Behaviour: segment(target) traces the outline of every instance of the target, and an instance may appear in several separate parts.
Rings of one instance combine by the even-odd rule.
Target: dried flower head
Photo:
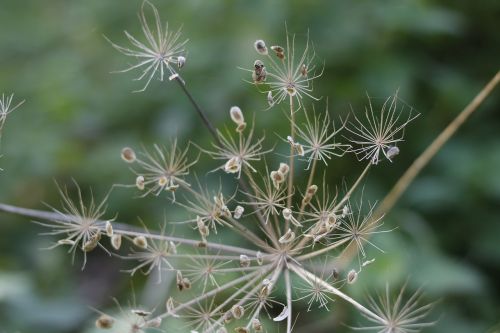
[[[160,81],[164,80],[165,73],[170,76],[178,74],[173,66],[180,68],[184,66],[186,59],[184,55],[184,47],[188,40],[181,41],[181,29],[174,31],[169,30],[168,22],[163,26],[158,11],[155,6],[147,0],[143,2],[139,18],[142,30],[144,34],[145,42],[141,42],[126,31],[125,34],[130,43],[132,44],[132,48],[120,46],[107,39],[115,49],[125,55],[139,59],[138,63],[122,70],[117,72],[127,72],[137,69],[141,70],[141,74],[135,80],[146,80],[145,86],[137,92],[146,90],[155,75],[159,76]],[[148,21],[145,11],[148,7],[153,13],[154,20],[152,27]]]
[[[354,121],[350,122],[346,127],[347,131],[351,133],[352,137],[347,138],[355,147],[351,150],[357,155],[359,160],[368,160],[373,164],[378,164],[382,155],[392,162],[392,158],[400,152],[396,145],[403,141],[405,127],[413,120],[420,115],[411,109],[407,111],[404,104],[400,108],[398,104],[398,97],[397,93],[386,99],[379,114],[375,112],[372,105],[372,100],[369,96],[369,107],[365,109],[365,119],[363,120],[354,115]]]
[[[139,165],[134,171],[137,175],[135,186],[141,191],[147,188],[146,192],[141,195],[144,197],[151,193],[157,196],[164,191],[170,192],[175,202],[175,193],[179,187],[187,188],[191,185],[183,179],[189,174],[190,167],[194,165],[198,160],[188,161],[187,155],[189,147],[184,150],[180,150],[177,145],[177,140],[174,140],[168,148],[161,147],[155,144],[152,152],[145,149],[140,153],[141,157],[136,157],[131,148],[124,148],[122,151],[122,157],[127,162]]]
[[[295,44],[295,35],[290,36],[287,31],[286,44],[286,48],[276,45],[271,47],[272,53],[267,52],[267,48],[263,51],[265,46],[264,42],[260,40],[256,41],[254,45],[259,54],[267,56],[266,61],[269,66],[265,66],[263,61],[257,60],[254,65],[254,69],[248,71],[252,72],[252,76],[254,84],[261,84],[265,83],[268,88],[264,88],[270,108],[271,107],[289,98],[290,100],[295,99],[301,106],[304,95],[314,100],[319,100],[312,95],[313,86],[312,82],[322,75],[322,71],[318,73],[315,73],[316,66],[314,64],[315,53],[311,49],[308,37],[302,54],[296,55]]]
[[[82,270],[85,267],[87,258],[86,253],[91,251],[98,247],[102,248],[109,255],[109,251],[100,243],[102,235],[106,233],[106,221],[100,220],[106,211],[106,203],[109,193],[104,198],[100,203],[96,203],[92,195],[87,205],[84,203],[81,190],[75,180],[73,182],[77,192],[78,201],[73,201],[70,197],[66,187],[62,188],[58,186],[58,190],[61,196],[62,204],[62,209],[52,208],[55,214],[53,218],[48,222],[35,222],[38,224],[53,230],[42,234],[49,235],[64,236],[48,249],[52,249],[59,246],[69,246],[68,252],[72,253],[72,260],[74,261],[76,250],[78,249],[82,250],[84,258],[82,266]]]

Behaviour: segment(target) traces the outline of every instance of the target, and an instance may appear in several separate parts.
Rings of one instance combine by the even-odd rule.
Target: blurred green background
[[[391,0],[339,1],[154,1],[163,19],[175,27],[183,25],[184,37],[189,38],[187,64],[182,73],[188,86],[217,126],[228,124],[228,107],[237,104],[247,113],[256,111],[258,134],[265,126],[268,139],[279,141],[274,133],[285,133],[282,111],[261,112],[266,106],[265,97],[243,81],[248,75],[236,67],[249,67],[257,57],[251,44],[260,37],[270,44],[284,44],[284,24],[303,43],[308,30],[319,60],[325,66],[324,76],[315,82],[315,96],[328,96],[330,113],[344,116],[351,108],[362,111],[367,91],[371,96],[386,97],[399,88],[399,96],[422,114],[406,131],[406,139],[395,164],[384,163],[371,171],[364,192],[372,201],[382,198],[409,165],[500,68],[499,1],[440,0],[432,1]],[[54,180],[64,184],[75,178],[86,190],[90,185],[99,198],[113,183],[133,183],[133,177],[118,155],[122,147],[165,143],[176,135],[180,141],[205,142],[210,139],[187,100],[175,84],[154,81],[145,93],[130,93],[142,87],[142,82],[133,82],[134,74],[109,74],[133,61],[116,52],[103,38],[103,34],[120,45],[127,44],[122,30],[141,34],[137,15],[141,1],[1,0],[0,5],[0,92],[15,93],[17,100],[26,99],[25,104],[7,120],[1,145],[0,201],[21,206],[44,209],[43,202],[57,206],[58,200]],[[500,98],[497,90],[421,174],[386,219],[386,227],[399,229],[375,240],[385,250],[350,292],[360,298],[366,290],[384,289],[386,281],[397,287],[409,277],[410,290],[423,285],[427,300],[439,300],[432,315],[440,321],[425,332],[498,332],[500,323]],[[124,300],[130,291],[129,276],[118,271],[127,265],[98,251],[91,254],[87,268],[80,272],[81,257],[73,265],[64,250],[42,251],[52,240],[38,235],[43,229],[23,218],[0,213],[0,332],[90,332],[95,315],[89,307],[108,308],[112,295]],[[165,198],[135,199],[133,191],[122,189],[112,193],[108,215],[118,212],[118,220],[136,222],[138,215],[146,221],[158,221],[179,214],[165,204]],[[349,306],[337,300],[330,311],[302,312],[296,332],[349,332],[342,323],[356,324],[359,319]],[[330,164],[331,181],[352,180],[363,167],[351,156]],[[195,168],[202,179],[213,164],[204,157]]]

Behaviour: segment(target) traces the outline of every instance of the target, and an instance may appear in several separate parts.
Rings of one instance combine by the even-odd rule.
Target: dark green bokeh
[[[174,28],[182,24],[185,37],[190,39],[184,77],[190,89],[218,127],[227,124],[229,106],[239,104],[246,113],[256,111],[257,128],[266,128],[267,137],[274,141],[275,132],[285,133],[283,113],[278,109],[263,113],[266,98],[242,80],[249,74],[236,67],[250,67],[256,57],[252,44],[259,37],[271,43],[284,43],[285,25],[303,43],[308,30],[320,63],[324,62],[324,76],[315,82],[315,96],[327,96],[331,114],[346,115],[351,106],[359,112],[366,101],[365,93],[382,98],[399,89],[399,96],[423,115],[408,128],[400,156],[394,164],[385,163],[372,170],[364,191],[371,201],[381,198],[416,157],[499,69],[500,37],[498,33],[499,1],[371,1],[158,1],[153,2]],[[129,183],[132,176],[119,157],[121,147],[165,143],[176,135],[180,141],[206,142],[210,138],[179,88],[171,83],[154,81],[145,93],[130,93],[143,85],[133,80],[133,74],[109,74],[132,61],[117,53],[102,36],[122,44],[126,43],[122,30],[140,34],[137,16],[141,1],[25,1],[3,0],[0,4],[0,92],[15,93],[17,99],[26,99],[26,103],[8,119],[3,135],[0,181],[0,202],[35,208],[44,208],[43,201],[55,206],[59,202],[53,180],[65,184],[75,177],[85,190],[91,185],[98,198],[114,183]],[[426,332],[494,332],[500,315],[500,204],[500,136],[499,97],[496,91],[426,168],[386,219],[386,228],[399,228],[376,239],[385,251],[360,279],[358,288],[351,292],[360,298],[365,290],[381,290],[387,281],[396,286],[409,278],[411,290],[423,284],[427,300],[439,300],[433,315],[439,322]],[[127,275],[118,272],[126,265],[101,253],[92,253],[88,267],[81,273],[79,257],[73,266],[63,251],[42,251],[51,241],[37,234],[44,231],[26,219],[3,214],[0,218],[0,315],[1,332],[84,332],[95,314],[87,307],[107,307],[111,296],[125,299],[130,289]],[[112,193],[109,212],[119,212],[119,220],[136,221],[138,215],[153,226],[179,213],[165,206],[165,199],[132,199],[133,192],[122,188]],[[301,312],[311,327],[297,322],[297,332],[341,332],[349,330],[339,322],[356,323],[358,319],[347,304],[337,301],[329,313],[323,311]],[[362,167],[351,157],[330,164],[331,182],[353,179]],[[205,157],[196,168],[201,177],[214,166]],[[325,99],[317,107],[324,108]]]

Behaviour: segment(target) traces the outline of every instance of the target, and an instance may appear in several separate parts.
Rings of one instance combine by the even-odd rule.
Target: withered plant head
[[[145,0],[142,5],[139,17],[143,34],[143,41],[139,40],[126,31],[125,34],[131,45],[130,47],[124,47],[114,43],[105,37],[111,44],[116,49],[124,55],[132,57],[136,59],[137,63],[117,72],[128,72],[133,70],[137,70],[141,73],[135,80],[145,80],[146,82],[143,88],[136,92],[141,92],[147,89],[152,79],[156,76],[163,82],[165,75],[171,79],[175,78],[177,74],[177,69],[183,67],[186,61],[184,47],[188,40],[181,40],[181,28],[172,32],[169,28],[168,22],[162,23],[157,9],[149,1]],[[151,24],[146,15],[146,10],[152,11],[153,17],[153,23]]]

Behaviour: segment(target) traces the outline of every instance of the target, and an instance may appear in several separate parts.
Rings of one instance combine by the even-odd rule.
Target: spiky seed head
[[[244,207],[243,207],[239,205],[237,206],[236,207],[234,211],[233,216],[236,219],[240,219],[240,218],[244,212]]]
[[[111,222],[110,221],[106,221],[105,227],[106,233],[106,234],[108,237],[112,237],[113,235],[113,227]]]
[[[357,272],[353,269],[349,271],[347,277],[347,283],[350,284],[354,284],[356,281],[358,276],[358,272]]]
[[[266,45],[264,41],[262,40],[256,40],[254,44],[254,46],[256,50],[259,54],[266,55],[268,54],[268,50]]]
[[[245,312],[243,306],[239,305],[235,305],[231,308],[231,312],[233,316],[235,319],[239,319],[243,317]]]
[[[121,157],[124,161],[128,163],[132,163],[136,161],[136,156],[135,152],[132,148],[128,147],[126,147],[122,149],[121,153]]]
[[[177,59],[177,65],[179,69],[183,67],[184,67],[184,66],[186,62],[186,58],[183,56],[179,56]]]
[[[96,327],[100,329],[110,329],[112,328],[114,323],[114,319],[107,315],[103,314],[96,320],[95,325]]]
[[[243,254],[241,254],[240,257],[240,266],[243,267],[249,267],[250,265],[250,260],[248,256]]]
[[[144,190],[145,186],[145,180],[144,176],[140,175],[136,177],[136,186],[140,191]]]
[[[133,239],[133,244],[138,247],[144,249],[146,249],[148,246],[147,239],[143,236],[138,236]]]
[[[279,239],[279,243],[284,244],[292,242],[295,238],[295,233],[290,229],[288,229],[286,233]]]
[[[259,319],[255,318],[253,318],[252,321],[252,329],[256,332],[261,332],[263,329],[263,327]]]
[[[111,244],[112,246],[115,250],[119,250],[121,246],[122,240],[122,236],[119,234],[114,234],[111,238]]]

